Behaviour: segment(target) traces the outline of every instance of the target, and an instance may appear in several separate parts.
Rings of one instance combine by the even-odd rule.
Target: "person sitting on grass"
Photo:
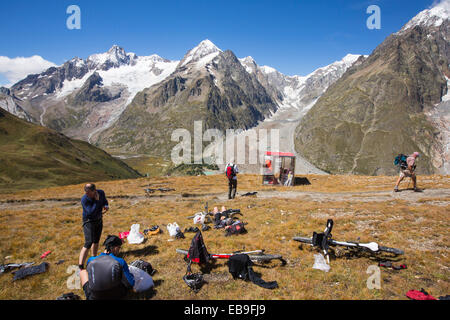
[[[215,228],[223,228],[232,223],[232,219],[226,216],[228,215],[224,214],[221,214],[226,211],[226,209],[223,205],[220,212],[216,206],[213,211],[214,217]]]
[[[105,251],[98,256],[89,258],[87,262],[86,268],[80,271],[81,284],[87,300],[115,300],[124,298],[133,287],[135,283],[134,277],[130,272],[127,264],[124,259],[118,257],[122,244],[122,240],[118,237],[114,235],[108,235],[104,243]]]

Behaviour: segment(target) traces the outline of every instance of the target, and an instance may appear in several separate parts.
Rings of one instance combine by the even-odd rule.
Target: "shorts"
[[[414,173],[415,172],[412,172],[408,169],[404,169],[406,170],[400,170],[400,176],[401,178],[408,177],[412,177]]]
[[[85,241],[84,247],[88,249],[90,249],[93,243],[99,243],[102,231],[103,226],[102,221],[102,219],[94,221],[87,221],[83,223],[83,229]]]

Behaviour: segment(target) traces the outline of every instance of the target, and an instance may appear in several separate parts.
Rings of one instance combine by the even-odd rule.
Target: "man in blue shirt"
[[[80,277],[81,283],[87,300],[116,299],[124,298],[135,283],[134,276],[130,272],[127,264],[124,259],[118,257],[122,244],[122,240],[118,237],[114,235],[108,235],[104,243],[105,247],[105,251],[98,256],[89,258],[87,262],[86,270],[80,270]]]
[[[85,241],[83,248],[81,250],[79,257],[79,268],[83,271],[85,261],[86,261],[89,249],[92,249],[92,256],[96,256],[103,226],[102,218],[104,213],[106,213],[109,209],[108,201],[103,190],[97,190],[94,184],[90,183],[84,186],[85,194],[81,200],[83,211],[82,217],[83,225],[83,230]]]

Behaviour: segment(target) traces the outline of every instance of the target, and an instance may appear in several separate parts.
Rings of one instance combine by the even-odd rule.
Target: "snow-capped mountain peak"
[[[336,70],[340,70],[339,74],[343,74],[343,71],[347,70],[350,67],[359,59],[361,55],[349,54],[348,53],[345,57],[340,60],[334,62],[329,65],[320,68],[314,71],[310,74],[305,77],[309,78],[315,75],[321,75],[329,73],[330,74],[336,72]],[[366,55],[364,55],[364,57],[369,57]]]
[[[205,55],[218,51],[223,51],[217,47],[214,43],[207,39],[202,41],[192,50],[197,54],[204,55]]]
[[[77,67],[80,68],[84,66],[86,62],[82,59],[78,57],[76,57],[72,59],[68,62],[73,64]]]
[[[261,66],[261,70],[266,74],[277,72],[277,70],[269,66],[268,66],[264,65],[266,66]]]
[[[252,56],[248,56],[246,57],[238,60],[242,61],[240,62],[249,63],[256,63]]]
[[[207,39],[201,42],[194,48],[188,51],[188,53],[184,57],[180,63],[180,66],[184,66],[187,64],[197,62],[202,62],[199,64],[203,65],[210,61],[222,51],[213,43]]]
[[[94,54],[88,57],[87,61],[91,68],[95,68],[106,69],[113,67],[119,67],[122,65],[129,64],[133,60],[137,58],[137,55],[133,53],[127,54],[124,49],[114,44],[108,51],[104,53]]]
[[[409,29],[419,25],[430,27],[435,26],[433,27],[438,27],[446,20],[450,19],[450,0],[444,0],[439,3],[433,7],[422,11],[407,23],[399,32],[399,34]]]
[[[354,64],[360,57],[362,55],[348,54],[342,59],[342,62],[348,66],[350,66]],[[367,57],[366,55],[365,57]]]
[[[255,72],[258,67],[255,60],[250,56],[248,56],[244,58],[239,58],[240,63],[242,64],[248,73],[251,73]]]
[[[108,50],[108,53],[112,54],[116,54],[118,53],[124,55],[125,55],[125,53],[124,49],[115,44]]]

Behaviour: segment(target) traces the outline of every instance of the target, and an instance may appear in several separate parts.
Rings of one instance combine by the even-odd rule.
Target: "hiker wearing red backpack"
[[[413,188],[415,192],[420,192],[420,191],[417,187],[416,183],[417,181],[415,173],[416,166],[415,162],[417,157],[419,157],[419,152],[415,152],[406,158],[406,168],[401,168],[399,177],[394,188],[394,192],[399,192],[398,187],[401,181],[406,177],[410,177],[413,182]]]
[[[234,199],[236,194],[237,188],[237,177],[238,169],[236,165],[232,161],[228,164],[227,164],[225,172],[228,179],[229,191],[228,195],[228,199]]]

